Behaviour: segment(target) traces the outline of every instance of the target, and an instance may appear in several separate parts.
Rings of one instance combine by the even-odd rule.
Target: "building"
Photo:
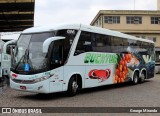
[[[160,10],[160,0],[157,0],[157,10]]]
[[[157,64],[159,62],[160,64],[160,0],[157,0],[157,10],[152,11],[148,10],[100,10],[91,23],[92,26],[96,26],[109,29],[119,31],[128,34],[136,36],[142,38],[144,38],[152,40],[155,42],[156,50],[156,60]]]
[[[34,12],[35,4],[35,0],[0,0],[0,32],[9,32],[22,31],[27,28],[33,27],[34,23]]]

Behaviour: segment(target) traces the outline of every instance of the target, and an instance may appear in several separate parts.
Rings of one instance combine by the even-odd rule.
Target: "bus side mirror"
[[[47,39],[44,41],[42,49],[43,53],[47,53],[48,51],[49,46],[51,43],[51,42],[62,39],[65,39],[65,37],[59,36],[55,37],[51,37]]]
[[[11,44],[11,45],[15,45],[16,47],[17,40],[13,40],[6,42],[3,46],[3,52],[6,53],[7,53],[7,46]]]

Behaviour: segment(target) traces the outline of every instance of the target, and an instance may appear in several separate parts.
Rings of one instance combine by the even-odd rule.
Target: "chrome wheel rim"
[[[143,82],[145,80],[145,76],[146,75],[142,74],[141,79]]]
[[[137,74],[134,78],[134,82],[137,83],[138,81],[138,79]]]
[[[77,91],[78,85],[76,81],[75,80],[72,84],[72,91],[75,93]]]

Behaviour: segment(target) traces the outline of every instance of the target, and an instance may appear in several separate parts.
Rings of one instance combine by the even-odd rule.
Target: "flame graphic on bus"
[[[111,73],[111,70],[109,69],[103,70],[93,69],[95,70],[91,70],[88,74],[88,76],[92,79],[100,79],[102,81],[106,80],[110,77]]]

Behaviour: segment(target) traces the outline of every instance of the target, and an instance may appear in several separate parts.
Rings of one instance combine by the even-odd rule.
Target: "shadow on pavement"
[[[42,101],[46,100],[44,101],[52,100],[68,98],[68,96],[66,92],[58,92],[58,93],[42,94],[35,94],[34,92],[34,94],[19,96],[15,96],[20,99],[25,99],[30,100],[28,99],[33,100],[40,101],[44,100]],[[130,82],[126,82],[128,83],[116,84],[108,85],[97,87],[84,89],[80,91],[79,92],[77,96],[87,94],[99,92],[103,91],[106,92],[108,90],[116,89],[121,88],[126,88],[128,87],[141,85],[142,84],[135,85],[134,85]],[[143,84],[147,84],[148,82],[152,82],[152,80],[146,80]]]

